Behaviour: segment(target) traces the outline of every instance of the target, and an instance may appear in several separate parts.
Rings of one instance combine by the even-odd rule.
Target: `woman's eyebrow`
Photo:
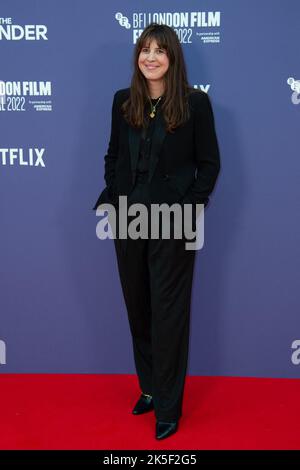
[[[154,49],[166,49],[163,47],[157,47]],[[143,46],[143,48],[149,48],[149,46]]]

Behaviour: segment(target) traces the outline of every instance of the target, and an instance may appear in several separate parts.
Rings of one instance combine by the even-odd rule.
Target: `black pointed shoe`
[[[173,422],[169,422],[157,421],[156,424],[156,439],[163,439],[167,437],[168,437],[176,432],[178,428],[178,421]]]
[[[154,408],[153,400],[152,396],[148,395],[142,393],[133,410],[132,411],[133,414],[137,415],[145,413],[153,410]]]

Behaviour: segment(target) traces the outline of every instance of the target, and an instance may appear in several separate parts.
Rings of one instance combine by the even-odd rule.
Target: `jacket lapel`
[[[135,180],[136,168],[138,160],[140,142],[142,131],[142,129],[138,129],[131,126],[129,126],[128,129],[129,146],[130,152],[131,167],[132,175],[132,183],[134,184]]]
[[[148,182],[150,182],[153,176],[159,157],[160,152],[164,139],[166,135],[166,125],[162,113],[158,111],[152,138],[151,153],[150,157],[149,172]],[[133,185],[135,181],[136,171],[138,160],[139,155],[140,139],[141,139],[142,129],[137,129],[129,125],[129,130],[128,134],[129,142],[130,155],[132,175],[132,179]]]

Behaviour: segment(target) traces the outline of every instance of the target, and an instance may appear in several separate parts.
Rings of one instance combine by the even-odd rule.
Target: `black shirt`
[[[145,107],[145,111],[147,118],[148,124],[146,128],[147,129],[143,129],[141,138],[140,142],[139,157],[137,165],[137,172],[148,172],[149,170],[150,155],[151,151],[152,138],[156,120],[157,113],[160,112],[160,107],[162,99],[161,99],[156,108],[155,117],[151,118],[149,115],[151,111],[150,102]],[[153,107],[160,98],[152,99],[151,100]]]

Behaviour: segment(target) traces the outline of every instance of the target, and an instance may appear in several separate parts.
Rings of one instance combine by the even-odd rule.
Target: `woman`
[[[152,204],[178,203],[183,207],[191,203],[194,209],[197,203],[206,206],[220,170],[219,148],[215,131],[213,111],[207,94],[189,86],[183,54],[177,35],[173,29],[165,25],[152,23],[143,32],[136,45],[134,53],[134,70],[130,88],[118,90],[114,95],[110,141],[105,159],[105,176],[106,186],[100,195],[93,209],[103,202],[110,202],[119,211],[119,195],[128,196],[127,204],[143,203],[149,210]],[[176,432],[181,414],[188,355],[190,311],[190,303],[195,251],[185,249],[186,239],[162,238],[160,230],[158,238],[115,238],[115,244],[119,273],[132,336],[134,356],[141,394],[133,410],[133,414],[141,414],[154,409],[156,420],[156,439],[162,439]]]

